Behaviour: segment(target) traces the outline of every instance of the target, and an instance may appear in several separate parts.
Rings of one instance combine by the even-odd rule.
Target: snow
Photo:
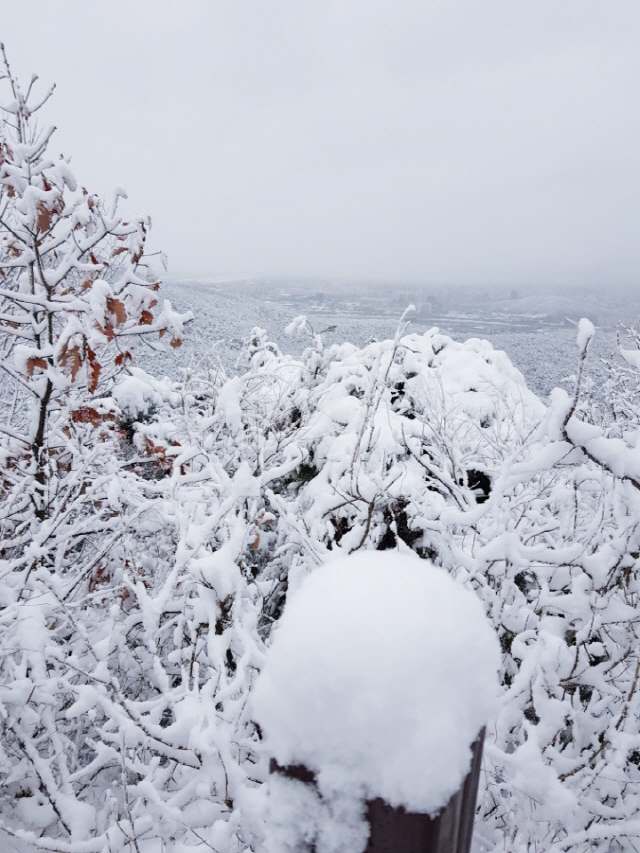
[[[328,800],[342,792],[358,792],[362,799],[382,798],[387,802],[414,812],[436,814],[460,786],[470,766],[471,746],[492,711],[497,690],[497,673],[500,658],[497,640],[475,595],[455,582],[446,572],[413,555],[367,551],[331,561],[308,576],[285,609],[254,693],[253,714],[266,735],[266,744],[280,765],[303,764],[316,773],[319,789]]]
[[[133,367],[129,370],[129,375],[122,378],[114,389],[112,395],[114,400],[121,410],[131,417],[139,416],[153,407],[162,404],[163,397],[160,391],[161,383],[141,369]]]
[[[640,350],[636,349],[632,350],[624,349],[620,349],[620,353],[624,360],[632,367],[637,370],[640,370]]]
[[[0,828],[0,843],[4,852],[5,853],[34,853],[38,848],[28,842],[21,840],[10,835]]]
[[[584,352],[595,334],[595,329],[593,323],[589,320],[585,318],[581,318],[578,324],[577,344],[580,352]]]

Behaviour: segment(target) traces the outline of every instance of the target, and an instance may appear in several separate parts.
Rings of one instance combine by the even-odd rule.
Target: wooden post
[[[330,848],[345,853],[466,853],[470,851],[486,721],[495,703],[501,651],[493,628],[476,596],[443,571],[412,555],[384,552],[362,552],[337,559],[313,571],[288,603],[266,655],[264,666],[253,692],[253,709],[272,757],[271,807],[265,815],[265,834],[270,853],[279,853],[282,845],[297,853],[319,853]]]
[[[471,844],[485,730],[483,729],[472,747],[473,756],[470,770],[461,787],[453,796],[444,809],[436,816],[407,812],[403,809],[391,807],[379,798],[368,802],[367,817],[371,830],[365,853],[469,853]]]
[[[472,747],[472,761],[470,769],[462,785],[438,815],[432,817],[426,814],[408,812],[404,809],[391,806],[379,798],[367,801],[367,818],[370,828],[369,840],[364,853],[466,853],[470,851],[485,732],[484,727]],[[271,771],[315,787],[315,778],[313,772],[301,765],[280,766],[272,759]]]

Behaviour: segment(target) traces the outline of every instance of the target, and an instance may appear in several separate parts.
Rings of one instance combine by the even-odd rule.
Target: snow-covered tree
[[[128,587],[143,579],[144,568],[128,554],[127,538],[140,537],[140,519],[148,502],[137,487],[121,411],[110,394],[121,374],[136,382],[132,344],[142,336],[179,345],[185,320],[166,304],[158,306],[159,281],[143,255],[149,220],[141,216],[124,221],[117,211],[118,192],[109,206],[77,184],[66,159],[51,160],[47,153],[53,129],[40,129],[35,117],[52,92],[35,99],[35,77],[24,94],[2,51],[7,94],[0,122],[0,430],[0,621],[1,725],[0,773],[7,806],[3,820],[39,833],[47,826],[57,839],[84,837],[96,830],[99,814],[87,811],[90,783],[100,751],[96,732],[109,720],[110,739],[121,740],[114,718],[128,713],[124,697],[140,690],[127,650],[135,648],[135,632],[129,630],[121,647],[111,650],[107,641],[131,610]],[[105,668],[105,658],[121,655],[114,669]],[[120,777],[120,758],[109,766]]]

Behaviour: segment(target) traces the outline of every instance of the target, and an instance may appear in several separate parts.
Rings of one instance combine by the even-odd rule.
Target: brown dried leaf
[[[46,370],[48,364],[45,358],[37,356],[32,356],[27,359],[27,370],[28,376],[32,376],[36,368],[40,368]]]
[[[81,406],[70,413],[71,419],[73,423],[91,424],[93,426],[98,426],[106,424],[113,424],[116,419],[115,415],[109,412],[105,413],[101,413],[93,407],[89,406]]]
[[[95,324],[97,329],[103,334],[108,341],[113,341],[115,337],[115,334],[113,326],[108,320],[103,328],[99,323]]]
[[[41,232],[47,232],[51,226],[53,216],[53,212],[42,202],[38,206],[38,213],[36,222],[38,230]]]
[[[173,338],[170,343],[170,346],[175,349],[180,347],[183,343],[182,339],[178,338]]]
[[[110,569],[105,566],[100,566],[94,570],[89,578],[88,585],[88,589],[89,593],[93,593],[98,586],[110,583],[112,579],[112,575]]]
[[[139,325],[151,325],[153,321],[153,314],[147,310],[143,310],[140,316]]]
[[[121,326],[126,322],[127,314],[124,303],[120,300],[114,297],[109,297],[106,301],[107,310],[111,312],[116,317],[116,326]]]
[[[83,406],[71,412],[71,420],[75,423],[83,423],[85,424],[90,423],[94,426],[98,426],[102,419],[101,415],[95,408],[87,406]]]
[[[122,366],[132,360],[132,356],[131,352],[127,351],[123,351],[117,355],[114,359],[114,365]]]
[[[82,364],[82,355],[79,347],[76,345],[69,347],[65,344],[61,349],[60,355],[58,360],[60,365],[68,372],[73,383],[76,378]]]
[[[166,447],[160,444],[156,445],[148,436],[145,440],[145,452],[150,455],[157,457],[159,461],[163,463],[166,462]]]
[[[97,359],[95,352],[89,347],[87,347],[87,356],[89,364],[89,380],[88,389],[89,393],[94,393],[97,389],[99,377],[101,370],[101,365]]]

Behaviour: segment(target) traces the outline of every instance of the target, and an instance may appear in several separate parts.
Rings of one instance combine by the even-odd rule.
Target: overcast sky
[[[105,194],[124,185],[136,210],[153,216],[155,244],[168,252],[171,274],[272,275],[434,282],[540,284],[640,284],[640,116],[640,0],[108,0],[4,0],[0,32],[15,70],[26,82],[32,72],[58,87],[45,118],[58,126],[51,150],[71,155],[77,178],[91,190]]]

